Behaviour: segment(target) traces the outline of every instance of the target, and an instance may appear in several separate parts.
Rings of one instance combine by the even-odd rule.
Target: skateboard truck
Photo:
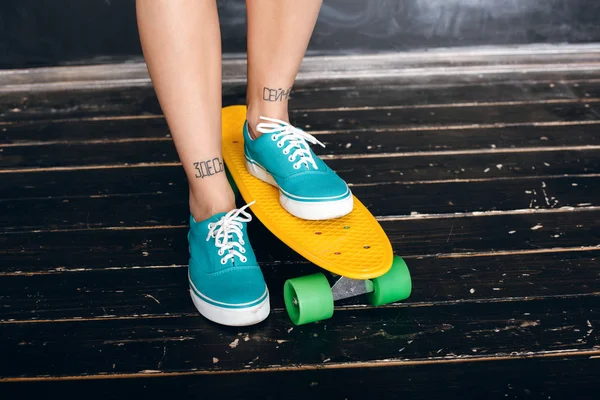
[[[372,306],[378,306],[404,300],[409,297],[412,290],[411,276],[405,262],[401,257],[395,256],[390,270],[383,275],[371,279],[361,280],[335,275],[337,279],[332,287],[323,272],[287,280],[284,285],[284,299],[288,315],[294,324],[300,325],[327,319],[332,317],[334,310],[334,302],[340,300],[366,294]]]
[[[336,275],[333,276],[339,278],[331,288],[334,301],[342,300],[364,294],[373,292],[373,284],[371,280],[360,280],[343,277],[339,277]],[[299,304],[298,300],[295,296],[292,301],[294,306],[298,306]]]
[[[374,288],[373,282],[370,280],[359,280],[348,278],[341,276],[337,280],[331,288],[334,301],[350,298],[356,296],[373,292]]]

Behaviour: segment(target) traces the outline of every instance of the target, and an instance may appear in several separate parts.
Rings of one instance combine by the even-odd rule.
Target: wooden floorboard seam
[[[380,222],[387,221],[427,220],[438,219],[465,218],[476,218],[489,216],[516,215],[545,214],[568,213],[598,211],[600,210],[600,206],[583,206],[579,207],[565,206],[564,207],[554,208],[525,209],[501,211],[478,211],[462,213],[438,214],[419,214],[400,216],[374,216]],[[79,228],[39,229],[35,229],[23,231],[16,230],[14,231],[6,230],[2,233],[6,235],[13,235],[35,233],[79,232],[96,231],[119,231],[142,230],[177,229],[188,228],[190,225],[156,225],[152,226],[118,226]]]
[[[346,133],[360,133],[373,132],[378,133],[391,132],[395,133],[406,132],[416,132],[430,130],[437,130],[441,131],[448,130],[497,129],[519,127],[540,127],[563,126],[594,125],[600,125],[600,119],[592,120],[558,121],[543,121],[504,123],[500,122],[487,124],[483,123],[465,124],[427,125],[403,127],[377,128],[355,128],[343,129],[311,130],[309,134],[314,135]],[[101,117],[87,117],[60,119],[42,119],[29,121],[26,125],[32,125],[54,123],[100,122],[113,121],[146,120],[164,119],[163,115],[142,115],[140,116],[123,116]],[[13,125],[24,126],[22,121],[0,121],[0,126],[8,126]]]
[[[517,148],[485,148],[472,150],[468,149],[462,150],[417,151],[407,152],[369,153],[345,154],[324,154],[320,156],[324,159],[337,160],[350,159],[404,158],[411,157],[461,155],[494,154],[505,154],[539,152],[578,151],[600,150],[600,145],[580,145],[578,146],[536,146]],[[170,142],[173,140],[169,137],[163,138],[140,138],[114,139],[85,141],[64,141],[24,143],[0,144],[0,148],[25,147],[36,147],[58,145],[65,145],[69,146],[76,145],[117,144],[127,143],[150,142]],[[15,169],[0,169],[0,173],[5,173]],[[78,168],[78,166],[73,166],[73,168]]]
[[[440,151],[430,151],[403,153],[386,153],[335,155],[323,155],[322,158],[327,160],[379,159],[386,158],[431,157],[442,157],[456,155],[505,154],[536,153],[549,153],[567,151],[595,151],[600,150],[600,145],[590,145],[586,146],[532,147],[509,149],[495,149]],[[179,161],[166,162],[162,161],[151,162],[112,164],[80,165],[45,167],[33,167],[0,169],[0,174],[67,171],[110,169],[136,168],[153,167],[167,167],[182,166]]]
[[[562,350],[535,352],[522,352],[489,357],[481,356],[465,356],[458,358],[447,358],[415,360],[396,360],[392,359],[367,362],[333,363],[298,365],[286,367],[275,365],[266,367],[232,370],[208,370],[165,372],[158,370],[143,370],[138,373],[110,374],[100,374],[57,376],[50,376],[44,375],[32,377],[16,377],[12,378],[0,377],[0,383],[9,382],[63,381],[68,380],[116,379],[135,378],[146,378],[193,375],[220,375],[224,374],[231,375],[242,373],[251,373],[290,371],[297,371],[335,369],[376,368],[455,363],[469,363],[489,361],[503,361],[517,359],[546,358],[586,356],[590,358],[600,358],[600,351],[595,347],[589,350]]]
[[[525,303],[533,301],[560,299],[572,299],[595,298],[600,297],[600,292],[588,292],[590,293],[541,296],[537,295],[518,297],[499,297],[495,298],[491,297],[483,299],[468,299],[421,302],[405,302],[393,303],[381,306],[374,306],[362,304],[354,305],[336,305],[334,308],[336,315],[342,312],[365,311],[379,309],[398,309],[430,307],[451,307],[457,305],[469,304],[504,303]],[[47,319],[12,319],[0,320],[0,326],[28,324],[35,324],[84,322],[103,322],[118,321],[163,319],[176,318],[193,318],[204,319],[198,312],[184,313],[172,313],[166,312],[162,313],[126,315],[117,316],[113,315],[109,315],[90,317],[78,317]],[[281,314],[286,314],[285,308],[279,307],[275,307],[270,310],[272,315]]]
[[[293,113],[307,112],[316,113],[326,112],[349,111],[389,110],[419,109],[442,108],[457,108],[480,107],[515,106],[523,105],[546,104],[561,104],[596,103],[600,102],[600,98],[591,98],[581,97],[570,99],[555,99],[520,101],[507,101],[485,102],[475,102],[428,104],[402,105],[380,106],[347,107],[315,108],[307,108],[291,109]]]
[[[444,253],[409,255],[403,256],[403,259],[409,260],[414,259],[432,259],[463,258],[490,257],[520,255],[546,254],[561,253],[584,252],[592,252],[600,249],[600,244],[593,246],[561,247],[534,249],[503,251],[476,252]],[[102,271],[113,271],[143,269],[170,269],[187,268],[188,264],[175,264],[171,265],[145,265],[80,268],[69,268],[63,267],[40,271],[31,271],[25,272],[21,271],[9,272],[0,272],[0,277],[23,276],[52,275],[67,273],[80,273]],[[288,264],[293,265],[303,264],[310,265],[307,260],[302,262],[294,262]],[[283,266],[288,263],[282,263],[277,265]]]

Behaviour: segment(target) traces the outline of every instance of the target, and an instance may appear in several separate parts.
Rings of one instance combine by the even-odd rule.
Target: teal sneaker
[[[251,219],[251,215],[244,211],[250,204],[239,209],[235,209],[227,213],[221,213],[198,223],[190,215],[190,227],[188,235],[190,258],[188,271],[191,297],[198,311],[208,319],[220,324],[232,326],[245,326],[258,323],[266,319],[270,311],[269,293],[261,270],[258,265],[253,250],[248,241],[246,226]]]
[[[296,217],[309,220],[323,220],[341,217],[351,212],[353,208],[353,197],[348,185],[313,152],[308,143],[324,145],[311,135],[281,120],[261,117],[262,120],[270,121],[258,123],[257,130],[264,134],[255,140],[249,134],[247,120],[243,128],[245,157],[247,171],[257,178],[278,188],[280,193],[280,202],[283,208]]]

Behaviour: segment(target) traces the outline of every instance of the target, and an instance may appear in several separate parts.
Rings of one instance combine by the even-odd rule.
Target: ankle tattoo
[[[273,88],[263,87],[263,100],[271,102],[283,101],[284,100],[289,100],[292,88],[285,89],[279,88]]]
[[[224,172],[224,165],[222,159],[218,157],[204,161],[198,162],[194,162],[193,164],[196,171],[195,178],[203,178],[215,175],[216,174]]]

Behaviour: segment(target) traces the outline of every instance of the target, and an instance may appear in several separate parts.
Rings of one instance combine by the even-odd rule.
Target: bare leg
[[[230,211],[235,208],[235,200],[224,171],[221,146],[221,42],[216,0],[189,1],[179,0],[137,0],[136,4],[139,31],[145,59],[161,106],[173,137],[177,151],[188,179],[190,192],[190,210],[196,221],[200,221],[220,212]]]
[[[248,30],[248,88],[247,92],[248,120],[252,135],[256,137],[260,135],[255,128],[259,121],[260,116],[275,118],[289,122],[288,113],[288,105],[289,95],[306,50],[315,25],[322,2],[321,0],[247,0]]]

